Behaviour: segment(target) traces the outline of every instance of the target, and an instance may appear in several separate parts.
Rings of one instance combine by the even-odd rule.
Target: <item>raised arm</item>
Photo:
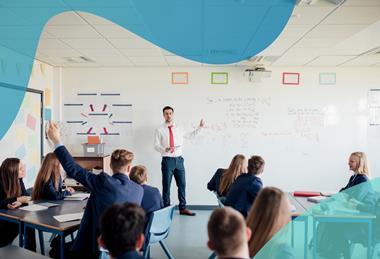
[[[205,124],[203,119],[201,119],[201,120],[198,127],[194,130],[185,134],[184,133],[184,138],[189,139],[191,139],[195,137],[201,130],[204,126]]]
[[[91,191],[95,190],[95,188],[97,181],[97,175],[91,173],[86,170],[76,163],[71,155],[62,143],[60,139],[60,133],[58,127],[53,123],[49,121],[49,126],[47,130],[47,134],[49,138],[55,146],[54,152],[68,176],[74,179]]]

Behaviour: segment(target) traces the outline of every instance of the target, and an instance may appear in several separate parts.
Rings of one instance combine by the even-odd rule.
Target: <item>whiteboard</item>
[[[24,98],[19,111],[9,130],[0,142],[1,149],[0,152],[0,161],[2,162],[5,158],[12,157],[17,157],[25,164],[26,170],[26,176],[24,179],[25,186],[28,188],[33,186],[36,177],[41,164],[43,152],[43,131],[42,127],[43,115],[42,111],[43,103],[43,92],[35,89],[25,89],[15,86],[6,85],[0,84],[0,87],[5,87],[4,91],[8,91],[12,92],[17,91],[25,91]]]
[[[194,68],[188,72],[194,76],[186,87],[170,84],[171,71],[163,69],[98,69],[95,74],[92,69],[65,69],[63,91],[63,103],[74,102],[78,91],[94,91],[98,93],[106,90],[119,91],[121,101],[133,104],[133,123],[132,133],[118,136],[104,136],[106,153],[110,153],[116,148],[126,148],[134,152],[135,156],[134,164],[142,164],[148,167],[148,183],[161,188],[160,154],[153,149],[155,129],[163,123],[162,109],[166,104],[174,107],[175,121],[191,131],[198,125],[201,118],[205,119],[206,127],[194,139],[184,141],[183,152],[186,171],[186,196],[189,204],[203,205],[216,204],[215,196],[205,188],[217,168],[228,166],[233,156],[240,153],[246,156],[260,155],[267,161],[262,178],[265,186],[276,186],[286,191],[303,190],[313,190],[330,191],[337,190],[346,184],[350,176],[347,163],[350,152],[363,151],[368,154],[372,176],[380,176],[380,163],[377,158],[380,151],[380,126],[369,126],[368,92],[372,88],[380,88],[380,80],[376,73],[364,71],[361,76],[351,77],[352,71],[339,71],[337,85],[319,85],[318,73],[308,70],[301,74],[301,86],[282,86],[281,69],[273,70],[271,78],[260,83],[251,83],[242,76],[241,70],[230,69],[228,85],[213,85],[209,83],[211,69],[207,70]],[[77,136],[73,135],[65,142],[73,153],[81,152],[81,146],[77,144],[85,142],[85,136]],[[173,178],[171,196],[174,204],[177,194],[176,185]],[[64,114],[63,120],[71,119],[69,111],[63,106]],[[103,105],[103,99],[90,98],[92,102]]]

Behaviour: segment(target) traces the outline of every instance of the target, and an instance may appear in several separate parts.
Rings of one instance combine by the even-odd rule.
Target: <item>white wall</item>
[[[141,163],[148,167],[151,184],[161,187],[160,156],[153,148],[154,129],[163,121],[161,110],[164,105],[174,106],[177,120],[183,123],[190,129],[196,126],[201,118],[205,118],[208,128],[194,140],[185,142],[184,153],[187,175],[187,198],[189,204],[215,204],[214,196],[206,190],[206,184],[218,167],[226,167],[234,154],[241,153],[246,155],[261,154],[267,162],[263,179],[265,185],[274,185],[289,191],[297,189],[335,190],[346,183],[348,179],[347,159],[350,152],[360,150],[367,151],[372,167],[372,175],[380,176],[380,163],[377,158],[380,147],[379,142],[379,128],[367,126],[368,111],[366,103],[368,88],[380,88],[380,68],[349,68],[345,69],[297,68],[286,67],[273,69],[272,78],[257,84],[248,83],[243,76],[243,69],[236,67],[216,67],[182,68],[63,68],[61,76],[62,103],[75,102],[77,92],[121,92],[122,100],[133,104],[133,134],[120,137],[104,137],[108,154],[115,148],[122,147],[132,150],[136,156],[135,164]],[[229,97],[236,98],[256,98],[255,110],[260,118],[247,117],[254,120],[254,125],[238,128],[232,121],[229,101],[222,101]],[[301,85],[285,87],[281,83],[281,75],[282,71],[301,72]],[[210,71],[229,71],[230,85],[210,85]],[[76,154],[82,151],[80,144],[86,141],[86,137],[72,134],[65,139],[69,149]],[[171,85],[171,71],[189,71],[189,85]],[[321,86],[318,82],[319,72],[337,72],[337,85]],[[66,120],[65,109],[62,105],[62,121]],[[172,199],[176,190],[173,178],[172,191]]]

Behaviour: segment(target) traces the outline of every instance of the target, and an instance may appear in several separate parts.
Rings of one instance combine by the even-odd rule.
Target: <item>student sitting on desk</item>
[[[145,223],[145,214],[142,208],[134,204],[124,204],[122,205],[113,205],[106,210],[101,218],[100,225],[101,230],[98,242],[100,246],[108,250],[112,259],[144,259],[138,252],[142,247],[144,243],[144,236],[143,232]]]
[[[282,229],[291,219],[291,214],[290,203],[285,193],[279,189],[274,187],[266,187],[261,190],[258,195],[253,206],[249,212],[247,220],[247,224],[252,232],[251,238],[249,241],[249,248],[250,256],[258,259],[261,258],[284,259],[295,258],[294,254],[289,245],[286,244],[287,236],[286,229]]]
[[[73,188],[69,187],[62,191],[62,179],[60,173],[60,164],[54,153],[48,153],[43,160],[41,168],[38,173],[34,186],[32,196],[32,200],[43,200],[41,199],[50,200],[61,200],[75,192]]]
[[[133,153],[124,149],[117,149],[112,153],[110,165],[114,175],[111,176],[104,172],[97,175],[91,173],[84,169],[76,163],[65,147],[61,144],[60,133],[56,124],[50,122],[47,130],[47,134],[49,138],[55,146],[55,154],[69,177],[74,179],[80,183],[92,193],[88,200],[77,236],[71,249],[74,256],[81,258],[98,258],[99,250],[98,252],[97,238],[99,234],[99,230],[98,225],[101,214],[110,206],[114,204],[128,202],[140,205],[143,197],[143,188],[129,179],[128,174],[130,170],[132,161],[134,156]]]
[[[27,204],[29,202],[30,198],[25,188],[23,181],[23,177],[25,177],[25,167],[23,163],[17,158],[6,158],[2,163],[0,169],[0,209],[16,209],[23,204]],[[19,232],[18,224],[5,221],[0,221],[0,247],[2,247],[11,244],[17,236]],[[28,242],[24,247],[30,250],[36,251],[35,236],[35,231],[32,229],[28,229],[27,233],[28,237]]]
[[[145,211],[146,215],[146,219],[149,220],[149,217],[151,213],[162,208],[163,208],[163,202],[162,197],[159,190],[157,188],[147,185],[147,171],[146,167],[141,165],[139,165],[132,167],[132,168],[129,175],[131,180],[138,184],[139,184],[143,187],[144,191],[143,200],[142,198],[141,206]]]
[[[251,231],[246,225],[245,220],[239,212],[229,207],[215,209],[210,217],[207,228],[208,228],[208,234],[209,240],[206,245],[212,250],[213,250],[218,258],[241,258],[239,259],[249,258],[248,241],[251,236]]]
[[[265,163],[262,157],[258,156],[252,156],[248,161],[248,173],[240,175],[231,186],[227,194],[226,198],[225,205],[230,206],[242,213],[244,217],[246,217],[258,193],[261,189],[263,185],[261,180],[258,176],[263,172]]]
[[[243,173],[246,173],[247,167],[247,163],[246,159],[244,155],[239,154],[234,156],[230,164],[228,169],[219,168],[215,173],[207,185],[208,190],[216,192],[219,197],[225,197],[230,187],[237,177]]]

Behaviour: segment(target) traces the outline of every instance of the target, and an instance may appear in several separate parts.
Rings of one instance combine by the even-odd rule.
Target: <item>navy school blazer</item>
[[[60,176],[58,183],[58,190],[55,190],[53,179],[49,179],[49,181],[44,185],[42,199],[51,200],[61,200],[65,198],[63,197],[69,196],[72,194],[70,192],[65,190],[64,192],[62,189],[62,180]]]
[[[247,217],[249,211],[257,195],[262,188],[263,185],[261,179],[258,177],[248,173],[244,173],[239,176],[231,186],[226,196],[225,205],[230,206],[242,213],[243,217]]]
[[[346,186],[339,190],[341,191],[339,192],[346,191],[347,194],[349,194],[350,198],[353,198],[361,202],[368,204],[374,204],[376,200],[375,193],[370,184],[371,183],[363,184],[368,181],[369,181],[369,179],[366,175],[360,174],[355,174],[350,177],[349,181]],[[360,184],[360,186],[358,186],[350,190],[347,189],[349,189]]]
[[[7,206],[8,204],[12,204],[13,202],[17,201],[17,197],[6,198],[6,194],[4,190],[4,187],[2,182],[0,182],[0,209],[5,209],[9,208]],[[29,196],[29,194],[27,192],[24,184],[22,179],[23,178],[19,179],[21,190],[21,196]]]
[[[145,258],[136,251],[130,251],[128,252],[127,252],[123,254],[116,257],[116,259],[141,259]]]
[[[92,174],[77,164],[64,146],[59,146],[54,151],[58,159],[69,177],[73,178],[80,183],[91,192],[91,194],[88,200],[76,239],[75,239],[72,247],[72,251],[92,256],[97,255],[99,248],[98,250],[97,238],[100,232],[99,229],[99,221],[101,216],[105,209],[114,204],[133,203],[140,205],[143,197],[143,188],[139,185],[130,180],[128,176],[120,173],[116,173],[111,176],[104,172],[103,172],[98,175]]]
[[[217,192],[218,196],[223,196],[220,193],[219,188],[220,190],[221,179],[223,174],[225,170],[226,169],[219,168],[214,174],[210,181],[209,181],[207,185],[207,189],[211,191]]]
[[[147,185],[143,184],[145,185],[142,185],[144,192],[143,198],[141,203],[141,207],[143,208],[146,213],[146,220],[148,220],[151,213],[164,207],[162,197],[159,190],[157,188]]]

